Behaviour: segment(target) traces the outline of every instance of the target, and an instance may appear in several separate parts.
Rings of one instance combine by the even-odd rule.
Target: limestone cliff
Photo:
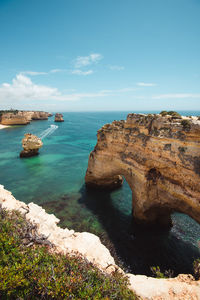
[[[48,112],[36,111],[37,112],[33,112],[32,116],[32,120],[48,120],[49,114]]]
[[[23,149],[20,153],[20,157],[22,158],[25,157],[29,157],[38,155],[39,154],[38,150],[42,147],[43,143],[42,143],[41,139],[34,135],[29,133],[27,133],[26,135],[25,133],[25,137],[22,141],[22,145],[24,150]]]
[[[1,124],[4,125],[25,125],[31,122],[30,121],[30,120],[23,115],[18,113],[14,114],[15,113],[6,113],[1,116]]]
[[[5,112],[7,113],[2,112],[0,119],[0,123],[3,125],[25,125],[30,123],[30,121],[35,120],[47,120],[49,116],[49,114],[48,112],[36,111],[17,111],[13,112]]]
[[[135,114],[128,114],[126,121],[115,121],[111,124],[106,124],[98,131],[97,138],[97,144],[90,155],[85,181],[88,187],[106,188],[121,185],[121,175],[123,175],[128,183],[132,191],[132,201],[133,215],[138,222],[145,223],[160,223],[164,225],[169,225],[171,220],[170,215],[172,211],[179,211],[187,214],[200,223],[200,121],[195,118],[178,118],[170,116]]]

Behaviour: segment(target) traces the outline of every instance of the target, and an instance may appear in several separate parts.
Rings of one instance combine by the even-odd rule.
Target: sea
[[[60,226],[69,228],[79,232],[87,231],[99,236],[103,244],[107,246],[117,262],[125,271],[139,274],[152,275],[151,267],[158,266],[162,272],[171,270],[175,276],[180,273],[192,273],[194,260],[200,257],[200,225],[188,216],[177,212],[172,213],[173,228],[166,230],[159,228],[145,228],[135,224],[131,214],[132,204],[131,190],[125,180],[122,188],[111,192],[95,191],[89,191],[85,189],[84,178],[87,168],[89,155],[96,144],[96,132],[105,124],[117,120],[126,119],[127,114],[135,111],[127,112],[69,112],[63,113],[65,122],[59,123],[54,123],[54,116],[47,120],[33,121],[28,125],[10,127],[0,130],[0,184],[4,185],[6,189],[10,190],[16,198],[27,203],[34,202],[45,208],[47,212],[55,214],[60,220]],[[42,138],[43,145],[38,156],[24,159],[19,159],[19,154],[22,149],[22,140],[25,133],[32,133]],[[178,111],[183,115],[200,115],[200,111]],[[147,113],[157,113],[155,110]]]

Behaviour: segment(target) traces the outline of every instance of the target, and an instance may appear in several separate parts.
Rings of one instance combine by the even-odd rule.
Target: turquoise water
[[[43,139],[44,144],[40,151],[40,156],[20,160],[19,155],[21,148],[21,141],[25,133],[29,132],[41,136],[54,123],[54,119],[50,118],[46,121],[34,121],[26,126],[17,126],[0,130],[0,183],[4,185],[6,189],[10,190],[16,198],[28,203],[32,201],[41,205],[50,212],[56,214],[61,220],[61,226],[75,229],[77,231],[88,231],[99,235],[103,243],[108,246],[115,258],[125,269],[130,270],[134,273],[151,274],[150,267],[159,265],[162,270],[173,269],[175,274],[183,272],[191,272],[193,259],[200,256],[198,241],[200,237],[200,226],[187,216],[177,213],[173,214],[173,228],[168,232],[148,230],[134,224],[131,215],[131,192],[127,183],[120,189],[111,193],[85,191],[84,178],[87,167],[89,153],[93,150],[96,143],[96,133],[99,128],[106,123],[126,118],[128,112],[104,112],[94,113],[63,113],[65,122],[55,124],[59,127]],[[182,112],[182,114],[195,115],[200,115],[200,112]]]

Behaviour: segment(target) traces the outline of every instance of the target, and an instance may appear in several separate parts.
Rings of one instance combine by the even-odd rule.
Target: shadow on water
[[[134,223],[132,216],[123,214],[123,212],[113,206],[111,197],[109,192],[101,191],[88,191],[83,185],[80,191],[81,195],[79,202],[80,204],[84,204],[98,219],[107,233],[111,243],[113,243],[118,260],[123,262],[123,265],[126,270],[136,274],[152,275],[150,268],[152,266],[160,266],[161,271],[169,270],[169,269],[174,271],[174,275],[181,273],[192,273],[192,266],[194,259],[199,258],[200,254],[199,249],[182,239],[177,238],[171,230],[163,230],[159,228],[153,229],[144,227]],[[105,243],[109,248],[109,244],[105,241],[101,241]]]

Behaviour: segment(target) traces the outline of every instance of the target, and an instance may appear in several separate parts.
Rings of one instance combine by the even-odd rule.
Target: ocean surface
[[[131,214],[131,190],[125,181],[122,188],[112,192],[87,192],[84,185],[84,178],[87,167],[89,154],[93,149],[96,143],[96,131],[105,124],[117,120],[125,119],[129,112],[103,112],[73,113],[63,113],[65,122],[61,123],[54,123],[54,116],[45,121],[32,121],[28,126],[17,126],[0,130],[0,184],[4,185],[6,189],[10,190],[16,198],[26,203],[33,202],[43,206],[47,211],[55,214],[61,221],[60,226],[79,231],[88,231],[98,235],[114,256],[118,264],[126,270],[136,274],[152,275],[150,266],[160,266],[161,270],[173,270],[174,274],[192,272],[192,264],[193,260],[200,257],[200,225],[184,214],[176,213],[172,215],[173,227],[167,231],[144,228],[134,224]],[[22,149],[21,141],[25,133],[32,133],[43,138],[44,145],[40,150],[40,156],[20,160],[19,154]],[[189,112],[179,112],[183,115],[200,115],[200,112],[187,111]]]

